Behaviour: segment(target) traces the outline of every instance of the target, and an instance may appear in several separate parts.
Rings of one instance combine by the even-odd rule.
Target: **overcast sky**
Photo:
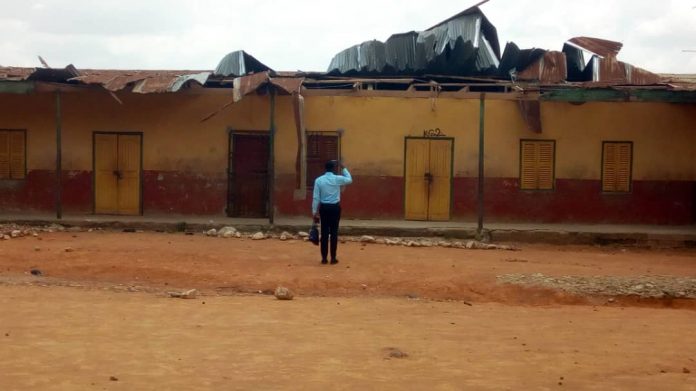
[[[350,46],[371,39],[385,40],[394,33],[425,29],[474,4],[477,0],[356,0],[346,1],[296,0],[39,0],[0,0],[0,66],[40,66],[36,55],[40,55],[54,68],[72,63],[79,68],[159,69],[214,69],[221,58],[230,51],[244,49],[275,70],[325,71],[334,54]],[[560,50],[564,41],[574,36],[591,36],[620,41],[625,45],[618,58],[655,72],[696,73],[696,53],[683,52],[688,49],[696,50],[696,0],[492,0],[481,8],[497,28],[502,48],[507,41],[514,41],[522,48],[536,47]]]

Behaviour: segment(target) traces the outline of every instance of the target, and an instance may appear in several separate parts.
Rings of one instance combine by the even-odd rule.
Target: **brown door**
[[[232,134],[231,138],[230,175],[230,192],[228,202],[228,214],[233,217],[262,218],[268,216],[268,172],[269,150],[269,139],[267,135],[251,134]]]

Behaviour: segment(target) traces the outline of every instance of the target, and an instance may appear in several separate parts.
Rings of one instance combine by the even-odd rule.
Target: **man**
[[[321,248],[322,264],[327,264],[327,262],[329,236],[331,236],[331,265],[337,264],[338,260],[336,256],[338,240],[338,230],[341,213],[340,201],[341,187],[352,183],[352,178],[347,168],[340,164],[342,168],[342,175],[335,175],[334,172],[339,163],[333,159],[325,164],[325,174],[315,179],[314,187],[312,210],[315,221],[320,218],[321,224]]]

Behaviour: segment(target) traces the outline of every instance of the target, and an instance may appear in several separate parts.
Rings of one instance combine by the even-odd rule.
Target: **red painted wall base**
[[[517,178],[487,178],[485,190],[485,221],[496,222],[599,223],[630,224],[659,224],[682,225],[696,223],[696,182],[678,181],[634,181],[632,191],[626,194],[602,194],[600,181],[557,179],[555,190],[534,192],[520,191]],[[227,177],[178,172],[145,171],[143,177],[143,208],[145,214],[171,214],[225,216],[227,195]],[[356,176],[352,185],[348,186],[342,196],[344,217],[363,219],[402,219],[404,214],[404,183],[401,177]],[[32,170],[23,181],[0,181],[0,213],[51,213],[55,211],[55,173],[48,170]],[[66,214],[90,214],[93,209],[93,181],[91,171],[64,171],[63,176],[63,209]],[[312,192],[308,189],[304,200],[294,200],[295,175],[279,176],[276,181],[276,211],[279,216],[310,216]],[[454,178],[452,220],[474,220],[476,216],[477,179],[473,178]]]

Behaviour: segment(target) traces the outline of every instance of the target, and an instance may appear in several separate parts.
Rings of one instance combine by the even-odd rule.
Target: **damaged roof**
[[[571,38],[565,42],[561,51],[551,51],[537,48],[521,49],[513,42],[508,42],[501,57],[497,31],[478,6],[474,6],[422,32],[412,32],[393,35],[384,43],[377,41],[367,41],[344,50],[332,59],[328,71],[330,75],[355,76],[396,76],[403,75],[420,76],[431,74],[454,76],[481,76],[497,79],[553,84],[569,82],[584,82],[624,85],[651,85],[660,83],[660,76],[616,59],[623,46],[620,42],[585,36]],[[584,58],[587,52],[590,58]]]
[[[282,94],[314,89],[371,90],[457,92],[501,92],[558,88],[594,88],[638,86],[642,88],[659,88],[675,90],[696,90],[696,80],[690,75],[659,75],[618,60],[623,43],[584,36],[569,38],[558,51],[535,48],[520,48],[513,42],[508,42],[502,55],[496,28],[477,6],[473,6],[425,30],[394,34],[385,42],[367,41],[344,50],[332,59],[328,72],[276,72],[246,52],[239,50],[227,54],[213,70],[112,70],[78,69],[71,65],[64,68],[42,68],[0,67],[0,82],[27,81],[58,84],[97,86],[112,92],[125,90],[136,93],[156,93],[173,92],[193,88],[231,88],[235,97],[254,92],[266,93],[269,85]],[[16,91],[26,91],[17,86]]]
[[[488,20],[478,7],[472,7],[424,31],[402,33],[393,35],[384,43],[376,40],[364,42],[344,50],[333,57],[328,70],[329,74],[342,75],[375,75],[380,74],[401,75],[405,74],[412,75],[434,74],[451,75],[491,75],[495,73],[499,64],[500,50],[496,29]]]
[[[59,83],[83,85],[97,85],[113,92],[128,89],[137,93],[149,93],[174,92],[184,87],[188,87],[192,84],[204,85],[212,72],[206,71],[147,70],[116,70],[78,69],[70,65],[65,68],[36,68],[0,67],[0,80],[17,81],[35,81],[51,83]]]

